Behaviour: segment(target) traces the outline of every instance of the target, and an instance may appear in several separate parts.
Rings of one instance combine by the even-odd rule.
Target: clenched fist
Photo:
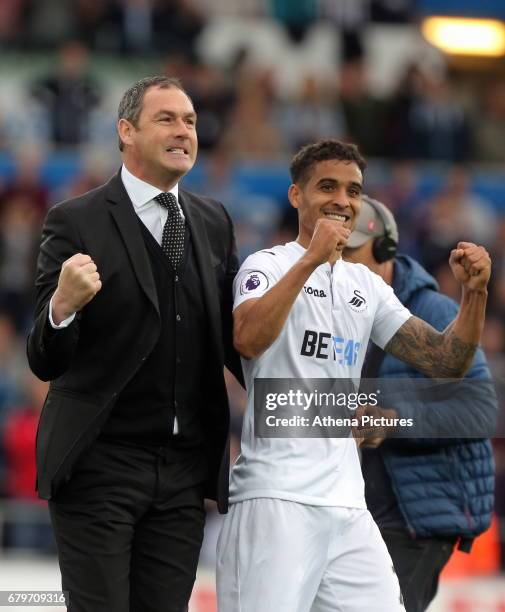
[[[472,291],[481,291],[486,288],[490,277],[491,269],[491,260],[489,255],[485,248],[468,242],[459,242],[456,249],[452,250],[450,255],[449,262],[450,266],[455,277],[463,286]]]
[[[367,405],[358,407],[354,416],[360,423],[357,428],[352,428],[352,434],[359,448],[376,448],[381,445],[388,436],[391,436],[396,427],[388,425],[397,418],[397,414],[395,410],[382,408],[378,406]],[[364,421],[364,417],[370,417],[375,420],[373,425]]]
[[[74,313],[82,309],[87,303],[91,301],[100,289],[102,285],[97,267],[89,255],[77,253],[63,263],[60,273],[57,288],[53,296],[52,313],[54,323],[57,325]]]
[[[335,253],[339,252],[337,259],[347,244],[351,232],[342,222],[328,219],[318,219],[316,223],[310,244],[307,250],[306,256],[310,258],[318,265],[325,263],[333,257],[335,257]]]

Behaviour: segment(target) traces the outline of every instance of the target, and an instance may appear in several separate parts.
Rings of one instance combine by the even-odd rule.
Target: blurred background
[[[481,243],[492,253],[494,267],[483,346],[496,379],[505,379],[505,6],[502,0],[221,0],[0,0],[0,589],[59,589],[59,577],[46,506],[35,495],[34,438],[47,386],[30,376],[25,359],[25,340],[32,316],[34,270],[42,220],[52,204],[86,191],[106,181],[120,165],[115,128],[118,101],[126,88],[140,77],[162,73],[181,78],[197,109],[200,150],[197,165],[184,180],[185,187],[222,200],[234,219],[241,258],[258,249],[294,239],[297,231],[296,215],[287,202],[288,160],[303,143],[329,136],[357,143],[370,164],[365,176],[366,192],[392,208],[400,226],[400,250],[419,259],[438,281],[442,291],[459,300],[459,293],[446,262],[451,248],[460,238]],[[440,595],[430,610],[460,612],[505,610],[505,443],[494,440],[496,467],[496,520],[491,530],[479,539],[471,555],[456,553],[444,575]],[[215,612],[212,571],[219,518],[211,506],[192,612]],[[237,452],[245,397],[231,379],[229,388],[233,415],[233,453]]]

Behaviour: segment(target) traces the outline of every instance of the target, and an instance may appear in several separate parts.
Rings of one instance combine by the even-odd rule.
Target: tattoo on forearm
[[[471,364],[477,346],[463,341],[455,335],[450,326],[444,332],[440,333],[424,321],[416,317],[411,317],[397,332],[385,347],[385,351],[408,363],[425,374],[432,377],[459,377],[463,375]]]

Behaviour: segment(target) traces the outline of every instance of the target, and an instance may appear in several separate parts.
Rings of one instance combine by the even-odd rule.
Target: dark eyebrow
[[[166,116],[175,117],[179,115],[173,111],[169,110],[160,110],[154,115],[154,119],[161,118],[159,117]],[[190,111],[192,112],[182,113],[181,116],[185,118],[191,118],[196,119],[196,112],[194,111]]]
[[[341,181],[339,181],[333,178],[327,177],[323,177],[317,182],[316,186],[318,186],[324,183],[328,183],[337,184]],[[351,181],[348,185],[357,188],[361,191],[362,191],[363,187],[361,183],[355,181]]]

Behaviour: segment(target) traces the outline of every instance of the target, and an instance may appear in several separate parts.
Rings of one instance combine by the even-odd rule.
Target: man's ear
[[[296,184],[291,184],[288,190],[288,198],[290,203],[293,208],[298,209],[299,207],[300,199],[301,195],[299,186]]]
[[[117,128],[118,134],[123,144],[124,145],[128,145],[132,144],[132,135],[135,128],[128,120],[123,118],[118,121]]]

